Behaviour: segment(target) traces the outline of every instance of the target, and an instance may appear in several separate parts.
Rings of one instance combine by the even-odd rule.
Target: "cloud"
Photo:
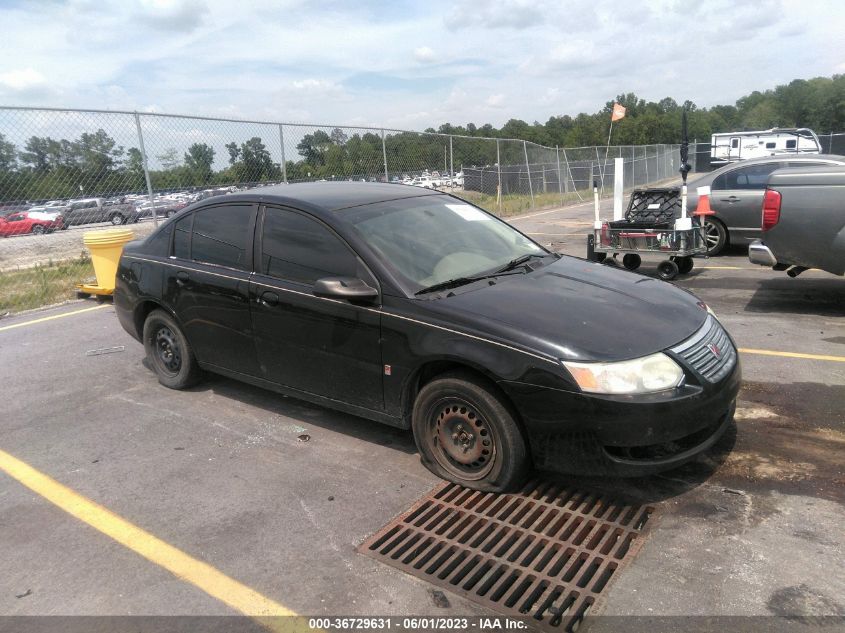
[[[423,63],[429,63],[435,61],[435,53],[430,47],[426,46],[422,46],[414,50],[414,57],[416,61]]]
[[[30,67],[10,71],[0,74],[0,85],[16,91],[25,91],[42,86],[45,82],[44,76],[40,72]]]
[[[208,11],[208,7],[203,0],[141,0],[137,15],[140,20],[158,29],[181,32],[192,31],[200,25]]]
[[[547,8],[549,4],[541,0],[460,0],[449,13],[446,19],[446,26],[453,29],[475,26],[492,29],[502,28],[523,29],[542,23],[549,12]]]
[[[503,108],[505,98],[503,94],[499,93],[500,94],[491,94],[484,103],[491,108]]]

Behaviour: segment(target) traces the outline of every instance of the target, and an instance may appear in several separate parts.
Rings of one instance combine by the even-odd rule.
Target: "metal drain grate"
[[[547,482],[532,482],[519,494],[484,493],[445,483],[414,505],[409,511],[391,522],[359,547],[359,551],[408,573],[459,594],[509,616],[534,618],[535,627],[553,631],[572,630],[589,611],[596,612],[599,599],[612,576],[633,556],[644,526],[653,512],[653,507],[618,503],[599,493],[590,493]]]

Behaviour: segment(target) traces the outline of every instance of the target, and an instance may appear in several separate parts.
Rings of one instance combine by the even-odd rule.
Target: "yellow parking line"
[[[6,452],[0,450],[0,470],[66,512],[155,564],[166,569],[179,578],[191,584],[232,608],[248,616],[290,616],[296,614],[285,607],[231,578],[206,563],[192,557],[63,485]]]
[[[838,362],[845,362],[845,356],[821,355],[801,353],[756,349],[744,348],[739,348],[738,352],[749,354],[805,359]]]
[[[105,307],[109,307],[109,304],[102,304],[96,306],[73,311],[49,316],[31,320],[0,327],[0,331],[3,331],[26,326],[57,319],[75,315],[100,309]]]

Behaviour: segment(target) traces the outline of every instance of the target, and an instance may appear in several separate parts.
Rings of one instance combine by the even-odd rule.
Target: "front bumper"
[[[777,265],[777,260],[770,249],[759,240],[756,240],[749,245],[749,253],[748,257],[750,262],[759,265],[770,267]]]
[[[708,320],[704,327],[686,341],[667,351],[685,368],[686,380],[682,387],[661,393],[625,396],[591,394],[513,382],[501,383],[520,415],[525,428],[535,466],[540,469],[572,474],[640,476],[674,468],[692,459],[712,446],[731,424],[741,381],[741,368],[735,346],[716,320]],[[714,364],[701,355],[712,344],[726,361],[722,364]]]

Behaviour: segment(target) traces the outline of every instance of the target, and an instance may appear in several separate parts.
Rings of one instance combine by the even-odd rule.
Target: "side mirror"
[[[318,280],[314,283],[313,290],[313,294],[320,297],[348,300],[351,301],[374,301],[378,298],[379,294],[378,290],[369,286],[362,279],[347,277],[326,277]]]

